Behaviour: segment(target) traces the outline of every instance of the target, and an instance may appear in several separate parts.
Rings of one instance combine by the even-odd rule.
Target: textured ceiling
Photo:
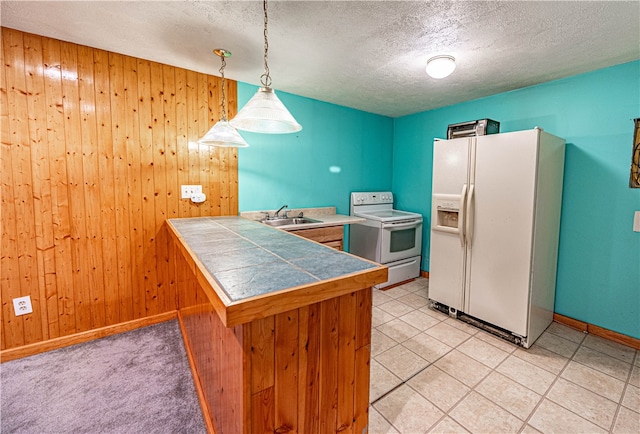
[[[640,2],[594,1],[489,1],[272,1],[268,3],[269,65],[274,89],[319,100],[393,117],[424,111],[634,60],[640,59]],[[263,72],[263,22],[262,1],[206,1],[129,2],[109,1],[39,2],[2,0],[0,20],[3,26],[207,73],[219,75],[220,60],[211,53],[214,48],[221,47],[233,52],[225,71],[227,78],[257,85]],[[457,69],[450,77],[440,80],[429,78],[424,71],[427,58],[439,54],[450,54],[457,58]]]

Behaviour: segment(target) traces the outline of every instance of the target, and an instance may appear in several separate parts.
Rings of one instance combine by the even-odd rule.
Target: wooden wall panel
[[[116,233],[113,229],[116,225],[116,201],[114,171],[114,151],[113,144],[110,85],[109,78],[109,52],[94,49],[94,74],[96,122],[97,126],[96,134],[98,157],[98,173],[100,197],[100,221],[102,257],[102,281],[104,294],[105,316],[104,322],[106,326],[115,324],[119,322],[117,264],[118,260],[116,247],[117,243]]]
[[[2,34],[5,63],[12,63],[12,68],[5,68],[7,89],[11,89],[8,95],[10,147],[2,149],[11,153],[9,165],[3,166],[2,171],[10,170],[12,174],[13,200],[6,205],[12,206],[10,222],[9,236],[16,240],[13,260],[15,266],[10,268],[18,272],[9,277],[13,282],[9,284],[9,292],[13,298],[32,293],[39,299],[36,253],[36,217],[34,213],[33,184],[31,161],[31,142],[29,131],[28,93],[26,87],[26,75],[23,34]],[[12,341],[23,339],[24,343],[36,342],[41,334],[41,313],[38,305],[30,317],[14,318],[13,325],[22,331],[12,336]],[[4,320],[11,321],[11,315],[7,315]],[[6,256],[3,250],[2,256]]]
[[[43,38],[43,56],[42,63],[44,67],[45,85],[47,144],[49,148],[49,160],[52,192],[52,212],[54,243],[55,281],[48,296],[47,303],[50,308],[49,328],[50,338],[72,334],[75,330],[72,274],[71,263],[71,247],[69,211],[69,197],[67,189],[67,175],[64,128],[61,55],[60,41]],[[3,298],[3,304],[9,300]],[[57,313],[57,317],[53,317],[53,312]]]
[[[11,166],[11,155],[9,145],[11,141],[8,97],[7,92],[3,90],[0,94],[0,122],[1,145],[0,162],[2,170],[0,170],[0,218],[2,219],[0,227],[0,286],[2,300],[11,298],[13,292],[10,284],[19,276],[17,269],[17,246],[15,222],[15,209],[13,205],[13,174],[11,170],[3,170]],[[22,325],[15,321],[10,330],[4,325],[11,320],[10,313],[11,306],[2,303],[1,316],[3,327],[0,328],[0,342],[3,348],[8,345],[12,345],[22,337]],[[3,66],[0,78],[0,89],[7,89],[6,73]],[[0,36],[0,58],[5,66],[4,53],[4,38]]]
[[[174,262],[170,260],[169,238],[163,223],[167,218],[237,214],[237,150],[198,147],[197,141],[220,116],[220,78],[1,27],[0,112],[2,130],[0,212],[2,227],[0,272],[1,318],[1,346],[4,350],[175,310],[177,280]],[[200,206],[179,198],[180,184],[201,184],[209,200]],[[15,317],[12,298],[30,295],[34,310],[33,314]],[[229,100],[229,113],[236,113],[235,93]],[[235,82],[225,81],[230,93],[236,91]]]
[[[337,424],[338,396],[338,349],[339,305],[339,299],[335,298],[320,303],[320,328],[323,332],[320,337],[320,349],[319,370],[321,373],[321,378],[319,392],[319,408],[320,432],[334,432]]]
[[[299,335],[298,324],[299,314],[298,309],[275,315],[275,352],[274,356],[275,372],[274,402],[275,410],[275,432],[281,433],[290,432],[298,432],[300,428],[297,424],[298,410],[298,399],[290,399],[298,390],[298,364],[299,360],[298,353],[298,341]]]

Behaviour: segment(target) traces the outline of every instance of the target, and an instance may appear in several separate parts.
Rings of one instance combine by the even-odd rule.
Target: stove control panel
[[[393,196],[392,192],[352,192],[351,201],[353,206],[364,205],[387,204],[393,204]]]

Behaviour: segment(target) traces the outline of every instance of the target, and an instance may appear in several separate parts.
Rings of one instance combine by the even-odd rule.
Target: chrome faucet
[[[270,212],[264,211],[263,211],[259,213],[264,214],[264,217],[259,221],[270,220],[271,218],[271,217],[269,213]]]
[[[282,207],[277,210],[274,214],[273,218],[280,218],[279,214],[283,209],[288,208],[288,205],[283,205]],[[284,215],[285,216],[281,218],[287,218],[287,211],[285,211]]]

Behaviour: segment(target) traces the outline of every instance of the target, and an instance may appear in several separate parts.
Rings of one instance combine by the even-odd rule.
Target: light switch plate
[[[634,232],[640,232],[640,211],[635,211],[634,218],[633,228]]]

